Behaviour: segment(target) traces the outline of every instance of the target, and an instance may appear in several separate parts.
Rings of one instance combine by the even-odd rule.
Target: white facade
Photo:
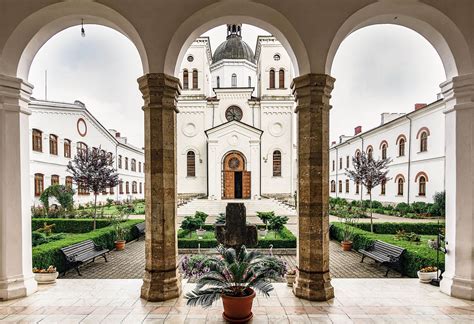
[[[127,139],[114,130],[107,130],[100,123],[86,108],[84,104],[76,100],[75,104],[34,100],[28,105],[31,110],[29,137],[30,141],[30,173],[32,205],[39,205],[39,194],[42,190],[34,180],[39,176],[43,178],[43,190],[53,183],[54,178],[59,179],[59,184],[66,185],[66,178],[71,176],[66,167],[69,162],[76,154],[79,143],[84,143],[90,148],[98,148],[112,154],[119,177],[122,183],[112,191],[108,190],[98,196],[98,201],[109,199],[119,200],[144,198],[144,157],[143,150],[135,147],[127,143]],[[76,192],[74,202],[80,204],[94,200],[92,194],[82,194],[78,192],[76,185],[72,185]],[[38,135],[38,130],[41,135],[41,150],[33,145],[34,138],[33,131]],[[57,151],[51,147],[50,142],[51,135],[57,138]],[[68,154],[66,142],[70,143],[70,154]]]
[[[250,172],[250,198],[255,199],[261,196],[284,195],[292,195],[296,189],[295,184],[295,103],[289,85],[294,76],[290,58],[281,44],[272,36],[258,36],[255,53],[240,39],[240,28],[236,34],[229,30],[239,25],[228,25],[228,42],[220,45],[212,56],[208,38],[198,38],[190,47],[185,55],[179,74],[183,88],[178,104],[179,113],[177,117],[177,145],[178,193],[191,193],[207,195],[211,199],[220,199],[224,197],[224,160],[229,152],[239,152],[245,162],[244,170]],[[273,156],[276,151],[280,152],[280,167],[274,168]],[[189,152],[194,155],[194,173],[189,171]],[[239,116],[229,116],[229,107],[236,107]],[[192,73],[197,73],[197,81]],[[271,76],[275,81],[270,83]],[[273,76],[269,75],[273,69]],[[280,72],[282,81],[280,85]]]
[[[384,195],[380,185],[372,190],[372,199],[382,202],[395,204],[400,202],[411,203],[419,201],[432,203],[434,194],[445,190],[445,148],[444,144],[445,134],[445,104],[440,100],[426,106],[418,106],[416,110],[407,114],[382,114],[382,120],[381,125],[368,131],[350,136],[341,136],[339,143],[333,142],[330,151],[330,196],[345,198],[350,200],[369,199],[367,191],[360,188],[358,194],[356,184],[349,179],[348,189],[345,184],[348,179],[345,168],[352,169],[352,159],[358,151],[366,151],[372,149],[374,159],[380,158],[382,154],[382,147],[386,146],[387,157],[392,159],[387,176],[391,179],[386,183]],[[421,147],[422,135],[427,135],[427,146],[424,152]],[[404,154],[400,156],[400,143],[405,139],[405,147]],[[420,178],[426,180],[426,186],[420,185]],[[403,181],[403,190],[399,189],[399,179]],[[356,127],[356,132],[361,129]]]

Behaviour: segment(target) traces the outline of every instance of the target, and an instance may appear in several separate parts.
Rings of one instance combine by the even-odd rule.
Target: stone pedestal
[[[29,117],[31,113],[28,108],[28,104],[33,87],[19,79],[0,75],[0,209],[0,300],[4,300],[27,296],[37,290],[37,285],[32,272],[31,221],[31,213],[30,209],[31,199],[29,165],[29,159],[31,135],[29,129]]]
[[[177,236],[176,213],[176,115],[177,111],[176,101],[180,91],[179,79],[162,73],[152,73],[145,75],[138,79],[139,86],[144,98],[145,140],[145,176],[146,226],[145,245],[146,261],[144,281],[141,291],[141,297],[150,301],[162,301],[178,297],[181,292],[181,285],[179,273],[177,267]]]
[[[294,294],[298,297],[310,300],[324,301],[334,297],[334,290],[330,283],[329,264],[329,216],[328,212],[329,194],[329,100],[335,79],[327,75],[321,74],[307,74],[294,79],[292,87],[298,103],[296,110],[298,121],[298,253],[298,275],[293,288]]]
[[[445,260],[445,271],[440,286],[443,292],[455,297],[474,300],[474,235],[474,202],[473,198],[474,190],[474,74],[456,77],[441,85],[446,104],[445,134],[446,162],[445,178],[446,184],[446,246],[447,252]]]

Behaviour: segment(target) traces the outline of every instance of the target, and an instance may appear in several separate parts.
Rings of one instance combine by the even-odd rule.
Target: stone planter
[[[206,231],[207,230],[201,229],[200,229],[196,230],[196,232],[197,236],[201,237],[205,235]]]
[[[56,282],[56,280],[59,274],[58,272],[52,272],[50,273],[46,272],[44,273],[34,273],[35,277],[35,281],[36,280],[38,284],[55,284]]]
[[[268,230],[264,229],[262,230],[258,230],[258,236],[260,237],[264,237],[268,234]]]
[[[296,274],[285,274],[285,278],[287,282],[287,286],[292,287],[294,283],[296,278]]]
[[[436,271],[430,272],[424,272],[418,271],[417,274],[420,282],[423,283],[430,283],[432,279],[436,279],[437,275],[437,273],[440,273],[440,270]]]

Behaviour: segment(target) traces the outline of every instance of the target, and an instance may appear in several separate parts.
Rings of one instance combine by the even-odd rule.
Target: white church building
[[[178,100],[177,129],[177,145],[178,193],[203,194],[212,199],[256,199],[262,196],[290,196],[296,190],[295,101],[290,88],[290,84],[294,76],[290,59],[283,47],[273,36],[258,36],[255,52],[242,39],[242,25],[227,25],[227,39],[212,53],[208,37],[201,37],[192,43],[185,56],[179,76],[184,87]]]

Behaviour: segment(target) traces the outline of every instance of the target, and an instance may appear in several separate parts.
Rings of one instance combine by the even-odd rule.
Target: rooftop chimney
[[[331,147],[332,146],[336,144],[336,141],[332,141],[331,143]]]
[[[356,126],[354,129],[354,136],[360,134],[362,131],[362,126]]]
[[[416,103],[415,106],[415,111],[423,108],[427,106],[427,104],[425,103]]]
[[[116,132],[115,135],[116,138],[120,138],[121,136],[120,132]]]

